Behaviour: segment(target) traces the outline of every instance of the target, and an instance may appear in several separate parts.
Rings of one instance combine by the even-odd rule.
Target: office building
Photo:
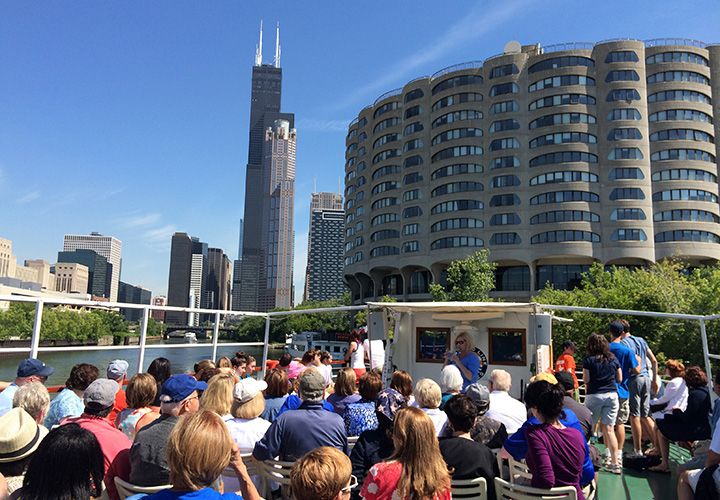
[[[145,304],[149,305],[151,302],[151,297],[152,293],[147,288],[135,286],[121,281],[119,284],[118,297],[118,302],[122,303],[137,304]],[[143,316],[143,309],[127,308],[120,308],[120,312],[125,318],[129,322],[137,323],[141,321]]]
[[[240,309],[241,285],[242,281],[242,260],[243,238],[244,222],[241,218],[239,225],[239,234],[238,257],[233,263],[232,293],[232,300],[231,309],[234,311],[239,311]]]
[[[55,277],[56,281],[55,288],[57,292],[83,294],[87,293],[89,274],[87,266],[72,262],[67,263],[57,263],[55,266]]]
[[[208,248],[208,260],[206,290],[208,307],[212,309],[229,310],[231,303],[231,267],[229,259],[222,249],[216,248]]]
[[[207,243],[200,242],[198,238],[190,236],[186,233],[177,232],[172,237],[167,302],[167,306],[190,307],[205,307],[205,289],[208,247]],[[167,324],[188,325],[188,314],[183,312],[167,311],[165,317]],[[195,320],[200,320],[196,316]]]
[[[104,256],[93,250],[85,249],[79,249],[71,252],[67,251],[62,252],[58,252],[57,262],[73,262],[81,264],[87,267],[89,272],[88,293],[96,297],[110,298],[110,293],[112,270],[113,267]],[[119,297],[117,302],[122,302]]]
[[[33,260],[24,260],[24,267],[35,270],[37,282],[40,284],[43,291],[55,291],[55,277],[51,271],[51,266],[49,262],[41,259],[37,259]]]
[[[263,311],[275,308],[276,278],[269,269],[278,254],[275,250],[275,241],[272,248],[263,247],[263,242],[269,245],[268,232],[273,230],[269,221],[275,218],[266,203],[279,188],[287,192],[287,182],[281,187],[271,184],[271,177],[278,181],[282,180],[271,174],[273,160],[266,157],[266,149],[268,145],[268,130],[277,131],[276,122],[281,119],[288,124],[282,130],[294,134],[294,114],[281,113],[282,70],[280,64],[279,29],[277,34],[275,56],[273,64],[262,64],[262,27],[261,25],[260,43],[256,51],[255,64],[252,70],[252,81],[248,160],[246,172],[242,259],[239,309],[249,311]],[[294,171],[294,137],[292,165]],[[285,298],[279,301],[285,304]]]
[[[110,277],[109,298],[111,302],[117,302],[119,284],[121,272],[121,254],[122,244],[120,240],[110,236],[105,236],[93,231],[90,235],[64,235],[63,252],[71,252],[84,249],[92,250],[106,259],[112,266]]]
[[[333,193],[312,193],[311,198],[310,220],[308,238],[308,253],[305,280],[305,289],[304,300],[322,301],[340,297],[347,289],[343,281],[344,214],[342,194]]]
[[[346,213],[344,275],[355,303],[377,299],[388,293],[402,300],[427,300],[429,283],[442,283],[448,264],[486,247],[497,266],[495,297],[526,299],[550,282],[560,289],[573,288],[592,263],[636,267],[679,254],[688,266],[716,263],[720,255],[720,227],[713,100],[720,98],[720,46],[709,46],[691,39],[621,40],[594,44],[570,43],[551,46],[507,44],[504,53],[481,62],[464,63],[409,82],[404,87],[382,95],[350,124],[346,144]]]
[[[155,320],[161,322],[165,321],[165,310],[152,310],[151,317]],[[160,296],[158,297],[154,297],[152,302],[154,306],[166,306],[166,296]]]

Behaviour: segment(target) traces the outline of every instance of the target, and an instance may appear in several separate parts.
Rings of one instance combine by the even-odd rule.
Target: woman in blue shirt
[[[480,367],[480,359],[473,351],[475,346],[470,334],[466,331],[462,331],[455,337],[455,351],[446,351],[445,361],[443,367],[453,363],[460,371],[463,378],[463,392],[471,384],[478,380],[478,374]]]

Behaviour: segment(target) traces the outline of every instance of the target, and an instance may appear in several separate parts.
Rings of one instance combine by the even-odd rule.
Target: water
[[[108,365],[113,359],[123,359],[129,362],[128,378],[136,373],[139,351],[135,348],[106,351],[77,351],[69,347],[67,352],[39,352],[38,356],[40,360],[56,369],[52,376],[48,379],[47,386],[63,386],[73,366],[78,363],[91,363],[99,368],[101,377],[105,377],[105,372]],[[191,373],[195,363],[201,360],[210,358],[212,353],[212,345],[203,343],[185,345],[181,347],[170,347],[146,349],[145,353],[143,371],[147,369],[154,358],[164,357],[170,360],[173,373]],[[0,356],[0,380],[12,382],[16,376],[17,365],[29,355],[16,353]],[[238,350],[243,350],[257,359],[259,367],[262,359],[262,346],[249,346],[241,347],[224,346],[220,343],[217,350],[217,357],[225,356],[232,358]],[[284,353],[284,349],[268,349],[268,359],[278,359]]]

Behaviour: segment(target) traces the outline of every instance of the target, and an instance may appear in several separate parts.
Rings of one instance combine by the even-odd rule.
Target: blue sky
[[[184,231],[226,251],[233,260],[237,256],[238,228],[244,205],[251,72],[261,18],[264,22],[264,61],[270,62],[274,54],[275,24],[279,21],[283,73],[283,111],[295,113],[298,137],[295,226],[296,236],[295,271],[296,298],[301,298],[306,260],[310,194],[316,181],[318,191],[336,191],[344,173],[345,136],[348,123],[381,94],[455,63],[485,59],[501,52],[509,40],[531,43],[596,42],[613,38],[690,38],[720,44],[720,11],[716,0],[605,1],[601,2],[507,0],[503,2],[474,1],[352,2],[324,1],[127,1],[119,2],[6,0],[0,3],[0,236],[13,241],[13,252],[21,263],[26,259],[44,259],[54,263],[65,234],[88,234],[93,230],[122,240],[122,281],[148,287],[155,295],[166,294],[172,232]]]

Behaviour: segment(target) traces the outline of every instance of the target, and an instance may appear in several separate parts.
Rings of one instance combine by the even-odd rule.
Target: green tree
[[[15,337],[22,339],[30,339],[32,335],[35,307],[33,303],[11,302],[7,310],[0,313],[0,339],[6,340]]]
[[[430,291],[435,301],[490,301],[488,293],[495,288],[495,270],[497,265],[488,261],[489,251],[485,249],[465,259],[453,261],[447,269],[447,288],[435,283],[430,285]]]

